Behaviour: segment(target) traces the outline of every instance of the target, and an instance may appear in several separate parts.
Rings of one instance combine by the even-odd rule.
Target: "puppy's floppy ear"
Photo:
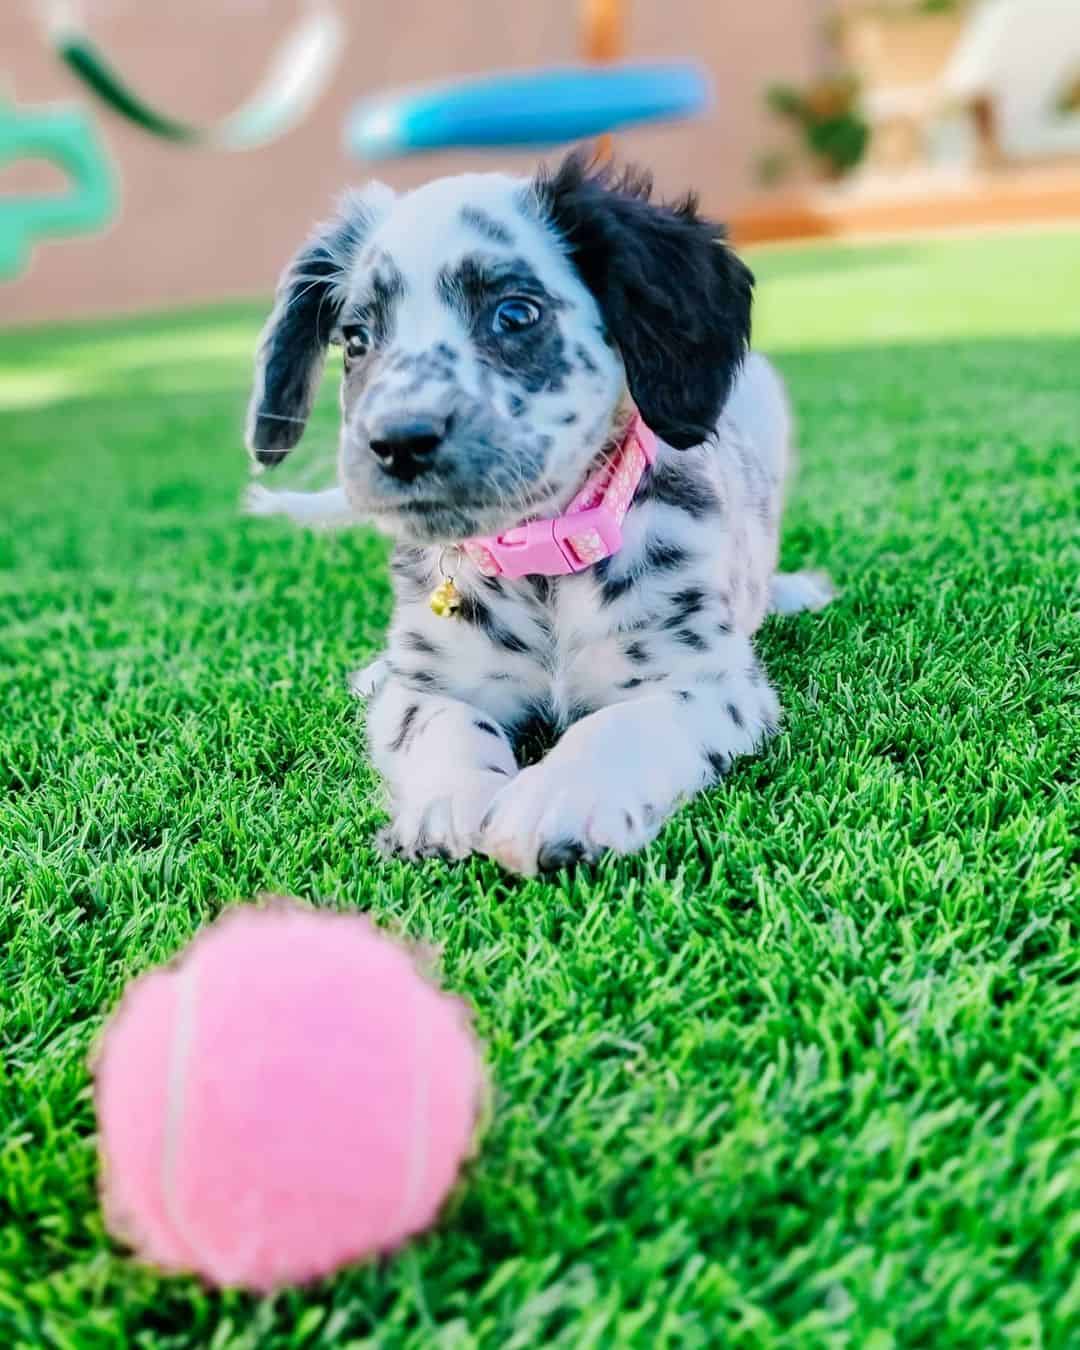
[[[652,177],[629,169],[619,177],[609,167],[592,164],[580,152],[568,156],[555,171],[540,171],[531,189],[540,212],[554,228],[600,308],[608,330],[621,351],[631,393],[647,425],[672,446],[686,449],[711,436],[749,342],[753,275],[726,245],[724,227],[700,216],[692,194],[669,206],[651,201]]]
[[[248,413],[246,436],[248,449],[259,463],[273,467],[299,442],[312,406],[331,333],[346,293],[349,269],[376,219],[384,212],[395,194],[379,182],[344,197],[334,218],[316,230],[285,269],[278,284],[274,307],[261,333],[257,352],[254,385]]]

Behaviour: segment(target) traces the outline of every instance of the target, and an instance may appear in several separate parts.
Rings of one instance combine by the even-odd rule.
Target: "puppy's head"
[[[593,461],[611,444],[628,393],[651,428],[667,443],[683,449],[710,436],[749,338],[751,275],[724,244],[722,228],[700,217],[691,198],[671,207],[653,203],[647,178],[614,176],[574,156],[530,181],[492,174],[444,178],[400,197],[378,184],[346,199],[337,218],[317,232],[287,268],[262,338],[248,428],[249,447],[262,463],[276,464],[301,437],[328,344],[343,348],[341,477],[353,509],[412,542],[450,542],[560,509],[572,498]]]

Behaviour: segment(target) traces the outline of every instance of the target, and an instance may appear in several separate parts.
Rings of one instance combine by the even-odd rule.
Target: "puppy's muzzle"
[[[450,416],[429,415],[419,416],[398,416],[384,420],[369,432],[368,443],[371,452],[385,473],[397,481],[410,482],[429,471],[434,465],[450,431]]]

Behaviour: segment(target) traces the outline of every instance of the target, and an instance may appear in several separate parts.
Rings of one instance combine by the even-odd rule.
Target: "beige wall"
[[[342,154],[340,127],[353,99],[384,86],[475,72],[577,59],[579,38],[575,0],[339,0],[349,27],[348,48],[333,87],[304,125],[264,151],[239,154],[183,149],[155,140],[102,110],[96,115],[123,178],[123,208],[119,220],[102,236],[41,245],[26,276],[0,287],[0,323],[90,314],[265,292],[293,246],[344,185],[368,177],[366,166]],[[717,102],[709,116],[693,124],[631,133],[619,138],[619,153],[652,164],[663,187],[673,192],[694,184],[721,215],[741,203],[752,189],[752,158],[774,135],[761,104],[761,90],[771,78],[806,76],[819,58],[818,0],[629,0],[629,55],[643,59],[692,56],[706,62],[716,80]],[[199,119],[226,111],[252,87],[277,36],[298,9],[292,0],[83,0],[95,35],[128,77],[169,112]],[[0,88],[13,82],[19,103],[85,98],[40,39],[30,0],[0,0]],[[379,165],[378,174],[400,188],[467,166],[530,166],[533,157],[445,154]],[[0,192],[19,181],[10,170],[0,174]]]

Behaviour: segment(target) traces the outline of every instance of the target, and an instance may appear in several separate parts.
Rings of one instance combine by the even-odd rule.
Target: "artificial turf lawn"
[[[376,649],[389,612],[383,545],[368,535],[308,536],[234,513],[246,468],[238,440],[256,308],[37,331],[0,338],[0,686],[3,710],[0,821],[0,1346],[131,1347],[803,1346],[1060,1347],[1080,1344],[1080,963],[1077,952],[1078,569],[1080,235],[1053,235],[759,254],[761,344],[780,358],[801,418],[802,469],[785,530],[784,565],[829,567],[844,593],[825,614],[768,623],[760,642],[788,712],[782,738],[677,817],[646,855],[552,881],[513,881],[484,861],[416,866],[381,860],[372,843],[383,816],[343,674]],[[371,908],[385,926],[438,946],[446,983],[473,1001],[497,1090],[493,1125],[456,1210],[432,1236],[386,1264],[262,1302],[155,1277],[108,1244],[97,1207],[87,1049],[127,978],[173,953],[228,899],[291,891],[323,905]],[[308,444],[333,442],[334,397],[326,390]]]

